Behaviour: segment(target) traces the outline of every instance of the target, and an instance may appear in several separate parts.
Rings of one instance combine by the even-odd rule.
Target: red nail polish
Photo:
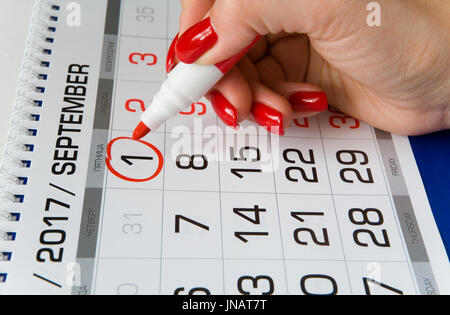
[[[190,28],[180,36],[175,48],[176,54],[179,60],[185,63],[189,64],[193,63],[198,60],[201,56],[214,46],[218,39],[218,37],[213,28],[210,21],[210,18],[208,18],[195,25]]]
[[[177,34],[170,47],[168,51],[166,62],[166,72],[169,73],[172,71],[175,66],[176,55],[175,54],[175,47],[177,43],[179,36],[179,34]]]
[[[323,92],[314,91],[310,92],[298,92],[291,95],[289,101],[294,111],[305,111],[322,112],[327,110],[328,106],[328,102],[326,94]]]
[[[237,109],[219,92],[215,91],[208,94],[208,98],[210,101],[216,113],[223,122],[228,126],[235,128],[238,126],[237,121]]]
[[[255,120],[259,125],[265,127],[269,131],[280,135],[284,135],[283,122],[283,117],[281,113],[276,110],[261,103],[255,102],[252,106],[252,113]]]

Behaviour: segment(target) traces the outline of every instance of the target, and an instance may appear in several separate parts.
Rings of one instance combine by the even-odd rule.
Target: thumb
[[[223,61],[243,51],[259,35],[273,34],[282,32],[293,33],[306,33],[311,37],[318,37],[326,33],[326,29],[332,25],[336,26],[339,23],[330,23],[338,16],[337,10],[341,11],[346,6],[341,3],[349,2],[353,3],[358,0],[344,0],[340,1],[330,0],[255,0],[216,0],[204,19],[185,31],[179,39],[176,48],[177,58],[186,63],[213,64]],[[195,6],[189,6],[186,10],[196,10]]]

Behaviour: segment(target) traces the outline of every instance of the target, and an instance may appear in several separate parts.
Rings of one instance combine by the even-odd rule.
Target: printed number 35
[[[137,7],[137,13],[136,20],[139,22],[143,22],[152,23],[154,20],[154,16],[155,11],[153,8],[149,7]]]

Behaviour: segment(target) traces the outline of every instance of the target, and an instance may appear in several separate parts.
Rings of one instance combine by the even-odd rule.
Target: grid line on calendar
[[[145,81],[139,80],[123,79],[121,79],[117,81],[128,82],[132,82],[141,83],[143,82],[151,84],[151,83],[158,84],[162,84],[162,81],[157,81],[159,80],[153,81],[149,80]],[[129,131],[131,130],[126,130]]]
[[[219,210],[220,217],[220,221],[221,249],[221,253],[222,273],[222,288],[224,294],[226,291],[225,285],[226,281],[225,274],[224,244],[223,235],[223,215],[222,210],[223,212],[222,197],[222,192],[219,185],[219,206],[220,212]],[[218,165],[217,174],[219,183],[220,183],[221,179],[220,168],[220,161],[218,158]],[[218,118],[216,118],[217,128],[217,132],[218,130]],[[217,144],[218,146],[218,141]]]
[[[161,216],[162,220],[161,225],[161,244],[160,255],[159,260],[160,258],[160,266],[159,285],[159,292],[161,295],[162,286],[162,282],[163,258],[164,230],[164,214],[163,216],[164,206],[165,195],[163,192],[162,197]],[[164,124],[164,146],[163,153],[164,151],[164,156],[166,156],[166,132],[167,126],[168,125]],[[164,164],[163,171],[163,188],[165,184],[166,172],[166,167]],[[167,16],[169,16],[169,5],[167,8]],[[168,18],[167,20],[167,26],[168,24]]]
[[[275,177],[275,173],[273,173],[274,189],[276,204],[277,208],[278,224],[280,231],[280,235],[281,245],[280,243],[283,259],[284,273],[286,281],[286,286],[287,294],[289,294],[289,288],[287,284],[288,282],[288,278],[286,264],[286,259],[284,251],[283,240],[282,230],[281,223],[280,214],[279,203],[277,193],[278,195],[277,189],[277,185]],[[269,139],[271,153],[272,151],[272,146],[271,148],[272,143]],[[272,168],[274,168],[273,161],[272,159]]]
[[[318,140],[322,138],[318,137],[299,136],[285,135],[284,138],[291,138],[295,139],[299,138],[304,139]],[[135,130],[131,129],[124,129],[116,128],[113,130],[120,132],[129,133],[131,133]],[[363,140],[374,140],[371,138],[346,138],[346,140],[352,140],[356,141]],[[218,134],[223,136],[230,135],[238,135],[240,134],[224,132]],[[156,133],[160,133],[158,134],[169,133],[167,130],[163,131],[157,130],[151,132]],[[328,137],[323,139],[332,140],[342,140],[342,138],[335,138]],[[193,135],[204,135],[204,133],[203,132],[199,133],[194,130],[192,132]],[[265,134],[258,134],[253,136],[259,136],[261,137],[267,135]],[[149,83],[156,83],[154,82],[146,82]],[[120,81],[126,81],[124,80],[117,80]],[[141,81],[135,81],[138,82],[143,82]],[[220,131],[220,126],[219,129]],[[177,134],[179,133],[174,133]]]
[[[115,109],[114,104],[116,100],[117,92],[117,74],[119,71],[119,60],[120,56],[117,52],[120,45],[120,31],[123,21],[122,16],[123,0],[119,0],[119,12],[116,13],[118,17],[117,26],[117,33],[113,35],[115,35],[116,44],[115,51],[116,51],[114,63],[114,70],[112,74],[112,79],[113,81],[111,102],[110,122],[114,121],[111,118],[114,117]],[[99,220],[100,221],[98,231],[99,235],[97,243],[97,256],[100,251],[102,242],[102,238],[103,222],[105,214],[105,209],[103,208],[101,212],[101,216]],[[107,197],[107,185],[109,173],[105,172],[104,176],[102,196],[102,206],[104,205]],[[99,264],[97,260],[95,273],[93,279],[93,292],[96,292],[96,290]],[[113,131],[112,122],[108,131],[108,140],[110,139]]]
[[[225,258],[191,257],[164,257],[162,261],[177,261],[188,260],[197,261],[201,260],[218,261],[259,261],[263,260],[272,261],[279,261],[282,259],[276,258],[263,258],[265,259],[257,258]],[[288,261],[311,262],[317,262],[315,261],[324,262],[330,261],[335,262],[346,262],[346,259],[331,259],[327,258],[322,259],[318,258],[311,259],[289,258],[285,258],[282,260]],[[150,260],[159,261],[161,260],[160,256],[148,257],[111,257],[101,257],[102,260],[127,260],[131,259],[136,260]],[[403,260],[399,260],[397,261],[389,261],[389,263],[396,264],[403,264],[406,262]],[[352,260],[352,262],[363,263],[367,263],[372,261],[370,260]]]
[[[333,207],[334,212],[336,220],[338,227],[340,242],[342,249],[348,279],[350,286],[350,291],[352,291],[352,287],[350,279],[350,272],[347,261],[344,246],[344,244],[339,223],[337,219],[337,211],[336,204],[334,198],[333,188],[331,184],[331,179],[330,179],[328,167],[327,168],[327,173],[330,190],[332,195]],[[322,138],[321,140],[321,144],[324,151],[325,151],[325,148],[324,143]],[[319,125],[319,131],[321,135],[321,139],[322,137],[322,132],[320,124]],[[325,164],[328,165],[327,159],[325,156]]]
[[[139,190],[159,191],[180,192],[194,192],[213,193],[217,193],[224,192],[222,193],[245,194],[254,194],[269,195],[273,195],[273,193],[261,191],[244,191],[210,190],[193,190],[173,189],[151,188],[143,188]],[[337,193],[333,194],[325,193],[314,193],[314,195],[331,196],[331,195],[340,196],[355,196],[355,194],[343,194]],[[284,192],[277,192],[278,195],[311,195],[311,193],[304,193],[298,192],[300,193]],[[371,197],[375,196],[381,197],[385,197],[390,196],[387,194],[358,194],[358,196],[364,196]],[[107,187],[107,189],[116,190],[135,190],[136,188]]]

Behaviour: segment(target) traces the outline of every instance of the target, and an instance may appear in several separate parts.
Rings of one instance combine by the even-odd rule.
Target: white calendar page
[[[28,202],[39,205],[58,193],[54,200],[72,200],[70,226],[66,225],[65,242],[47,238],[41,215],[24,222],[37,227],[21,234],[30,235],[19,240],[19,255],[23,258],[0,288],[1,293],[17,292],[59,294],[409,294],[450,294],[450,276],[448,262],[407,138],[387,134],[332,109],[318,117],[296,120],[284,137],[274,137],[251,123],[244,123],[239,130],[228,129],[217,118],[205,98],[140,141],[133,141],[130,137],[142,111],[147,108],[165,78],[165,57],[172,40],[176,36],[181,8],[178,0],[123,0],[81,1],[82,25],[77,28],[66,24],[71,14],[64,10],[69,2],[61,0],[55,44],[54,77],[65,78],[68,63],[90,64],[88,103],[84,110],[85,131],[79,139],[80,153],[78,177],[48,175],[44,166],[36,186],[46,187],[41,197]],[[47,254],[36,262],[36,252],[47,247]],[[56,93],[49,91],[45,99],[62,98]],[[48,127],[50,139],[56,139],[55,130]],[[51,260],[62,250],[62,261]],[[55,183],[64,190],[48,187],[48,182]],[[55,82],[49,82],[60,91],[65,90]]]

